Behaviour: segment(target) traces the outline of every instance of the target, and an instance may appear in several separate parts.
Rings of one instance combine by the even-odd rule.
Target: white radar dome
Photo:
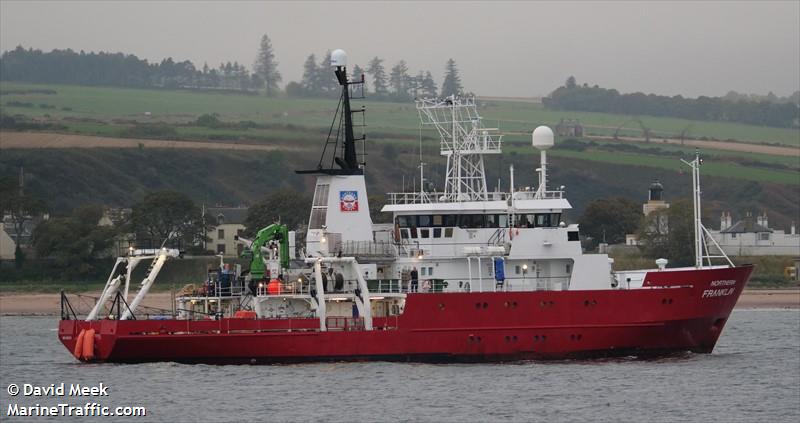
[[[549,127],[545,126],[539,126],[533,131],[532,136],[532,145],[536,148],[542,150],[546,150],[554,145],[554,136],[553,132]]]
[[[347,55],[345,51],[341,49],[335,49],[331,54],[331,67],[337,67],[341,66],[343,67],[347,65]]]

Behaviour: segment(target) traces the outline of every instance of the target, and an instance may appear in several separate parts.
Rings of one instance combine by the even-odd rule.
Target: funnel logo
[[[340,211],[345,212],[356,212],[359,210],[358,205],[358,196],[357,191],[340,191]]]

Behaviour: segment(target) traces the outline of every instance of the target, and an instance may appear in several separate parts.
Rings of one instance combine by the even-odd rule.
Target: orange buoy
[[[95,342],[94,341],[95,329],[91,328],[86,331],[83,340],[83,357],[86,361],[90,361],[95,357],[94,352],[94,346]]]
[[[81,329],[81,330],[77,338],[73,354],[76,358],[80,360],[82,358],[83,346],[83,340],[85,336],[85,329]]]
[[[276,279],[272,279],[268,284],[267,289],[268,294],[273,295],[277,295],[281,293],[281,284],[280,280]]]

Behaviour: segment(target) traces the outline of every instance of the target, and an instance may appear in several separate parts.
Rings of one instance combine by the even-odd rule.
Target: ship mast
[[[348,80],[346,65],[346,53],[340,49],[331,52],[331,66],[335,68],[334,72],[341,89],[340,99],[320,160],[316,169],[295,171],[299,174],[357,175],[363,175],[363,168],[364,162],[359,162],[355,142],[367,140],[365,133],[356,139],[354,133],[353,114],[358,113],[364,114],[365,110],[362,106],[360,110],[351,110],[350,98],[363,98],[364,74],[354,81]],[[353,97],[351,92],[355,92],[360,89],[360,96]],[[330,156],[330,161],[327,165],[326,156]],[[341,142],[341,151],[338,150]],[[328,145],[332,145],[330,151]]]
[[[451,201],[486,201],[488,197],[483,156],[485,154],[501,154],[501,137],[489,133],[497,128],[484,128],[481,124],[481,118],[478,114],[474,98],[460,98],[450,96],[444,99],[423,99],[415,101],[422,125],[433,125],[440,134],[440,154],[447,157],[447,167],[444,194],[440,200]]]
[[[700,167],[704,160],[699,156],[699,151],[696,151],[694,160],[690,162],[682,159],[680,161],[692,168],[693,203],[694,243],[695,255],[695,267],[699,269],[704,268],[703,259],[705,259],[710,267],[712,264],[711,260],[716,258],[725,259],[730,266],[734,267],[733,263],[721,247],[701,222],[701,200],[700,177]],[[712,241],[720,255],[711,255],[706,242],[706,237]]]

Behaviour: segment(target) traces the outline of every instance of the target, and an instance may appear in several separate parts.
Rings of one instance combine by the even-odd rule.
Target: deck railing
[[[415,192],[393,192],[387,193],[387,204],[393,205],[414,204],[427,204],[472,201],[506,201],[510,198],[511,194],[507,192],[488,192],[477,198],[465,198],[457,199],[456,194],[441,192],[442,191],[422,192],[417,191]],[[521,200],[550,199],[560,199],[564,198],[564,190],[555,190],[545,191],[537,196],[537,192],[533,190],[514,191],[514,200]]]

